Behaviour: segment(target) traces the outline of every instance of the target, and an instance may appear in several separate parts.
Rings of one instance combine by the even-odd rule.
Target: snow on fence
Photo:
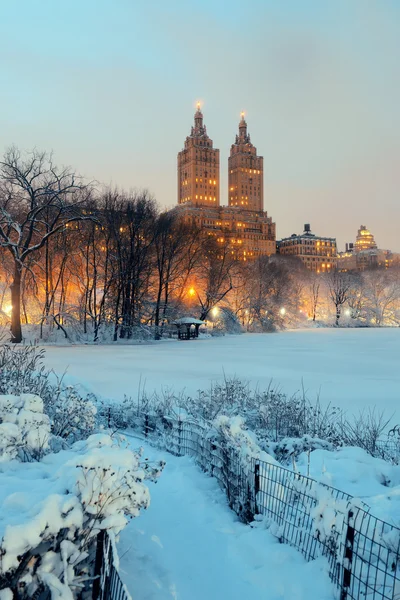
[[[339,600],[400,600],[400,529],[371,515],[368,506],[341,491],[276,464],[245,455],[241,446],[234,447],[216,440],[208,424],[144,414],[124,419],[124,425],[132,428],[154,444],[175,455],[189,455],[207,473],[216,478],[227,496],[229,505],[245,523],[249,523],[255,520],[264,520],[270,531],[283,543],[287,543],[297,548],[308,561],[323,555],[328,561],[330,578],[335,585]],[[114,422],[112,408],[107,413],[108,424],[119,426],[120,412],[116,412]],[[123,596],[107,595],[100,598],[122,598]]]

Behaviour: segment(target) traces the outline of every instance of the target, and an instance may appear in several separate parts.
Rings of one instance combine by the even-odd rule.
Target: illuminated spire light
[[[245,113],[243,110],[241,113],[241,119],[244,120],[245,114]]]
[[[201,105],[200,101],[197,101],[196,106],[198,111],[202,110],[201,109]]]

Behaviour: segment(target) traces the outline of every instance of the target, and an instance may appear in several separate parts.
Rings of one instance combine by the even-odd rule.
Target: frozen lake
[[[309,396],[319,394],[323,403],[331,402],[353,412],[373,405],[393,413],[399,408],[400,390],[400,329],[388,329],[322,329],[289,331],[277,334],[250,334],[179,342],[175,340],[128,346],[88,346],[46,347],[46,364],[60,374],[67,369],[67,380],[73,383],[80,382],[86,389],[104,397],[119,400],[126,394],[136,397],[140,383],[148,392],[166,387],[178,390],[185,388],[188,393],[210,386],[211,382],[223,378],[223,372],[228,376],[236,375],[264,389],[271,381],[283,391],[291,393],[301,390],[302,380]],[[394,417],[400,421],[400,413]]]

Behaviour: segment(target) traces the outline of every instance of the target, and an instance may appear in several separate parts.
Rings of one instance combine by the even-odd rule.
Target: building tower
[[[191,129],[191,134],[186,138],[184,148],[178,155],[178,204],[191,203],[199,206],[214,207],[219,206],[220,202],[219,188],[220,184],[220,176],[219,169],[220,163],[219,150],[213,148],[213,143],[207,134],[206,127],[203,123],[203,115],[200,109],[200,103],[198,103],[196,112],[194,116],[194,125]]]
[[[228,162],[228,202],[229,206],[237,206],[247,210],[259,212],[263,211],[263,157],[257,155],[256,147],[250,142],[250,136],[247,132],[247,124],[244,117],[244,113],[242,111],[239,126],[239,135],[236,135],[235,143],[231,145],[230,155]]]
[[[358,252],[366,250],[372,250],[377,249],[377,245],[375,241],[372,233],[367,229],[365,225],[361,225],[358,231],[355,244],[355,252]]]

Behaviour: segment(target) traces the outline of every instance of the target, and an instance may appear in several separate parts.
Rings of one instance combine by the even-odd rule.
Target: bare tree
[[[315,322],[318,308],[320,299],[320,287],[321,283],[320,278],[317,274],[313,273],[311,275],[311,280],[308,286],[308,291],[309,293],[312,321]]]
[[[347,303],[350,310],[350,315],[352,319],[366,320],[366,306],[365,283],[365,279],[362,273],[355,272],[351,272],[351,285],[348,292]]]
[[[341,315],[341,309],[347,300],[349,295],[349,291],[351,287],[351,275],[348,273],[335,270],[326,275],[326,280],[330,298],[335,307],[335,325],[338,326]]]
[[[366,304],[366,308],[368,312],[368,316],[372,323],[379,326],[386,324],[398,324],[398,311],[400,299],[400,279],[398,269],[391,269],[387,271],[375,269],[368,272],[363,273],[363,280],[365,288]]]
[[[295,321],[298,317],[301,290],[302,286],[299,279],[299,261],[284,257],[264,257],[259,258],[248,266],[247,292],[248,296],[248,327],[252,324],[257,325],[263,331],[269,331],[284,327],[289,322]]]
[[[175,211],[171,211],[160,214],[155,225],[155,235],[154,239],[156,271],[155,298],[154,323],[155,327],[155,339],[160,339],[162,332],[162,326],[160,329],[160,319],[163,324],[167,316],[170,295],[179,284],[181,292],[185,289],[185,281],[196,263],[192,262],[195,257],[199,258],[199,251],[193,255],[192,249],[196,249],[196,241],[198,242],[200,233],[197,228],[181,219]]]
[[[199,286],[196,292],[200,306],[200,319],[204,320],[215,305],[222,301],[233,288],[233,275],[236,264],[229,244],[226,240],[219,242],[213,238],[209,238],[204,240],[202,265],[200,265],[198,278]]]
[[[132,338],[133,328],[141,324],[145,305],[148,298],[151,276],[154,269],[154,248],[155,224],[157,217],[157,209],[154,199],[145,191],[128,194],[115,190],[107,193],[102,210],[105,226],[111,231],[110,240],[115,268],[113,277],[114,309],[114,340],[118,339],[118,333],[121,338]]]
[[[12,342],[18,343],[22,342],[21,315],[21,282],[23,270],[27,268],[28,258],[34,258],[35,253],[43,247],[51,237],[65,230],[71,223],[85,218],[80,209],[82,203],[90,192],[90,186],[84,184],[81,178],[68,168],[59,169],[53,163],[52,156],[35,150],[24,157],[20,153],[16,148],[10,148],[5,154],[0,164],[0,246],[10,252],[13,263],[13,280],[11,286],[12,315],[11,320],[11,328]]]

